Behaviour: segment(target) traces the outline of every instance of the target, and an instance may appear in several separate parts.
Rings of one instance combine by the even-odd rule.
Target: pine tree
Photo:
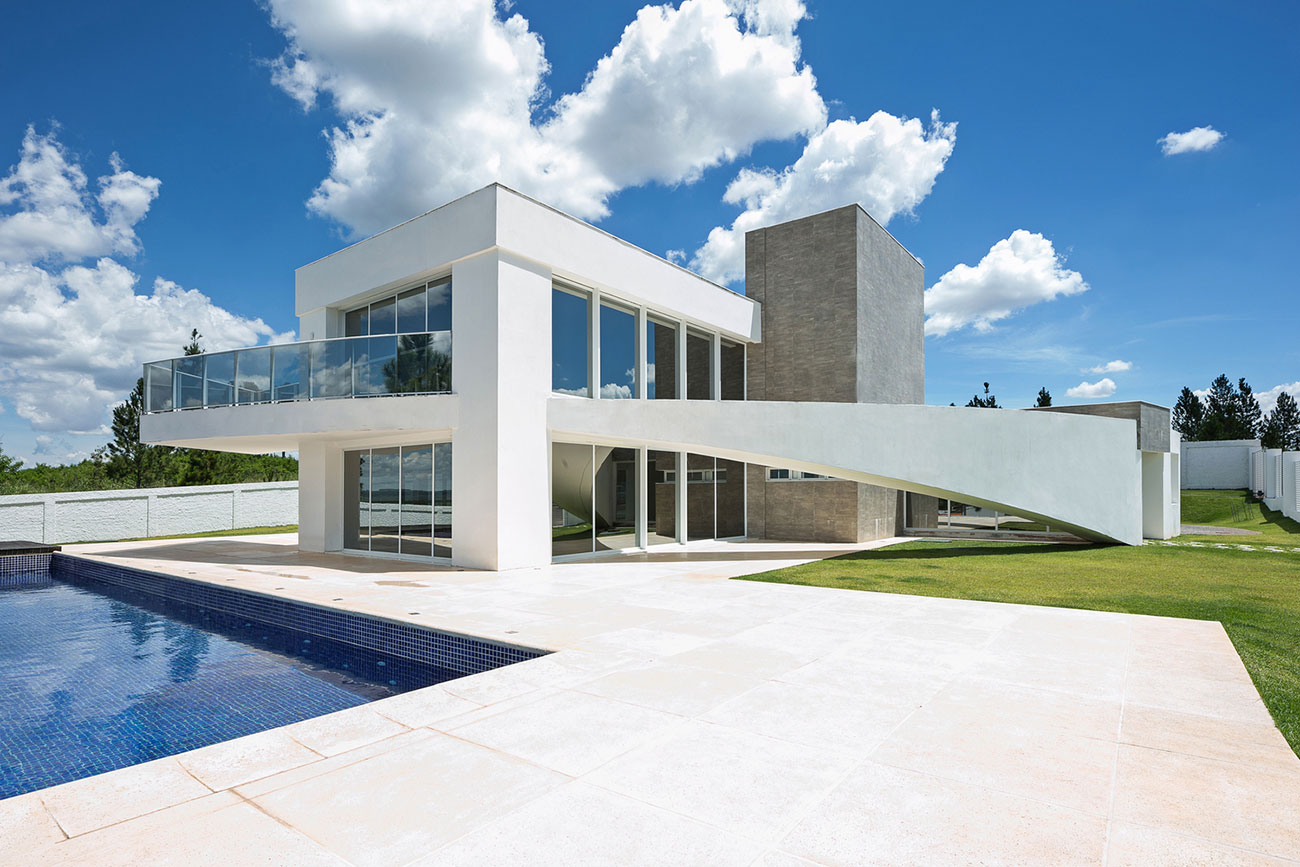
[[[1279,394],[1276,405],[1264,422],[1261,437],[1262,444],[1266,448],[1284,449],[1288,451],[1300,451],[1300,410],[1294,397],[1285,391]]]
[[[1258,400],[1254,395],[1251,387],[1244,378],[1240,378],[1235,407],[1233,415],[1235,431],[1234,439],[1253,439],[1259,436],[1263,425],[1262,413]]]
[[[142,443],[139,438],[139,422],[143,404],[143,381],[141,377],[126,401],[113,409],[112,432],[115,438],[104,447],[109,460],[108,468],[110,476],[129,479],[135,488],[146,487],[147,478],[156,470],[160,456],[166,452],[166,448]]]
[[[1041,387],[1037,397],[1036,407],[1048,407],[1052,406],[1052,399],[1049,391],[1045,387]]]
[[[1196,441],[1202,438],[1202,430],[1205,420],[1205,408],[1200,398],[1189,388],[1184,386],[1172,412],[1172,425],[1182,436],[1184,441]]]
[[[1205,400],[1205,411],[1200,440],[1213,441],[1236,439],[1234,417],[1237,401],[1237,394],[1226,374],[1220,374],[1212,383]]]
[[[972,398],[966,405],[968,407],[993,408],[1000,408],[996,401],[996,397],[989,393],[990,383],[984,382],[984,396],[976,394]]]
[[[192,329],[190,343],[183,348],[183,355],[190,356],[202,354],[203,351],[200,345],[201,335],[196,328]]]

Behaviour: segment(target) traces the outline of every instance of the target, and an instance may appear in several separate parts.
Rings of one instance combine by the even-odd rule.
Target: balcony
[[[212,407],[369,396],[451,393],[452,340],[450,330],[327,339],[187,356],[144,364],[144,413],[152,413]]]

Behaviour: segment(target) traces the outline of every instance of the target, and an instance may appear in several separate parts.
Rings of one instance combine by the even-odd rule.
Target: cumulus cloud
[[[943,123],[933,110],[928,127],[918,119],[899,118],[879,110],[865,121],[837,120],[810,137],[800,157],[783,171],[742,169],[726,190],[723,201],[745,208],[729,227],[715,227],[693,257],[690,267],[716,282],[729,283],[743,276],[744,240],[745,231],[857,202],[883,226],[900,213],[910,213],[929,193],[955,147],[956,123]]]
[[[1122,372],[1130,371],[1133,366],[1131,362],[1120,360],[1114,360],[1086,369],[1084,372],[1099,374]]]
[[[1077,386],[1067,389],[1067,395],[1073,398],[1088,399],[1092,400],[1106,398],[1112,396],[1117,390],[1116,383],[1108,377],[1102,379],[1095,383],[1084,381]]]
[[[982,332],[990,330],[995,322],[1006,318],[1018,310],[1038,303],[1085,292],[1090,288],[1079,273],[1065,268],[1063,258],[1057,254],[1051,241],[1040,234],[1020,229],[995,244],[976,266],[958,264],[925,292],[926,335],[941,336],[968,326]]]
[[[238,316],[216,305],[204,293],[158,278],[147,293],[137,294],[138,275],[108,253],[128,255],[140,249],[133,228],[148,211],[160,182],[126,171],[115,156],[111,162],[112,174],[100,179],[98,196],[86,195],[86,174],[51,133],[42,136],[29,129],[24,139],[20,161],[0,187],[0,396],[37,431],[49,437],[37,445],[52,455],[60,442],[55,433],[107,433],[108,409],[131,391],[143,362],[177,355],[195,326],[204,334],[207,349],[230,348],[283,337],[261,320]]]
[[[115,153],[111,159],[112,173],[97,179],[98,193],[92,196],[84,170],[57,140],[54,129],[42,136],[29,126],[22,141],[20,160],[0,182],[0,221],[0,260],[8,262],[74,261],[88,257],[115,253],[133,256],[140,248],[133,228],[147,213],[159,190],[160,180],[131,173]]]
[[[1278,385],[1266,391],[1256,393],[1262,412],[1266,414],[1270,412],[1275,408],[1277,400],[1281,393],[1287,392],[1300,402],[1300,381]],[[1202,393],[1197,392],[1203,397],[1208,394],[1208,390]]]
[[[1193,128],[1185,132],[1171,132],[1157,140],[1161,147],[1163,154],[1167,156],[1192,152],[1207,151],[1215,148],[1226,135],[1210,126],[1202,126]]]
[[[492,0],[412,0],[364,5],[346,0],[268,0],[273,23],[288,39],[287,51],[272,64],[272,81],[307,109],[328,98],[345,121],[328,133],[332,169],[310,199],[308,207],[361,233],[374,232],[498,179],[588,220],[608,214],[607,199],[621,188],[649,183],[690,183],[705,170],[744,155],[759,141],[810,133],[824,126],[826,111],[811,70],[801,63],[795,28],[807,13],[799,0],[686,0],[679,6],[648,6],[640,10],[609,54],[600,59],[579,90],[550,102],[544,80],[549,70],[542,41],[520,14],[506,16]]]

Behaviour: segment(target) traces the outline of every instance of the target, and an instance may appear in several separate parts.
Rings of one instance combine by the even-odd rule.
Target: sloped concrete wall
[[[0,539],[37,541],[49,544],[115,540],[269,526],[295,525],[298,521],[298,482],[281,482],[2,496],[0,500]]]

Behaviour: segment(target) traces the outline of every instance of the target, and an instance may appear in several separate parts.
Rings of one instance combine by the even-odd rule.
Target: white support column
[[[710,336],[710,400],[721,400],[721,339],[719,334],[713,332]]]
[[[648,539],[647,516],[648,518],[647,498],[653,494],[648,485],[648,450],[643,447],[636,450],[636,463],[635,474],[637,495],[635,505],[635,546],[642,548],[648,547]]]
[[[684,322],[679,322],[677,329],[676,354],[677,358],[676,371],[677,389],[676,393],[678,399],[687,399],[687,341],[688,337],[687,328]]]
[[[636,360],[635,364],[636,376],[636,398],[641,399],[647,399],[648,389],[647,373],[648,369],[647,358],[647,309],[642,305],[636,312]]]
[[[299,548],[304,551],[321,552],[342,550],[343,544],[343,507],[344,487],[342,449],[330,443],[307,441],[299,445],[300,470],[298,491],[299,507]]]
[[[675,487],[675,520],[676,540],[680,543],[685,543],[688,537],[686,525],[687,517],[687,456],[685,452],[677,452],[676,471],[677,483]]]
[[[590,397],[597,399],[600,397],[601,371],[600,347],[601,343],[600,320],[601,297],[599,291],[593,290],[590,295],[589,318],[589,363]]]
[[[453,265],[455,354],[452,384],[460,402],[460,425],[453,434],[453,562],[467,567],[493,570],[541,566],[550,563],[550,485],[547,415],[551,370],[551,274],[549,269],[494,249]]]

